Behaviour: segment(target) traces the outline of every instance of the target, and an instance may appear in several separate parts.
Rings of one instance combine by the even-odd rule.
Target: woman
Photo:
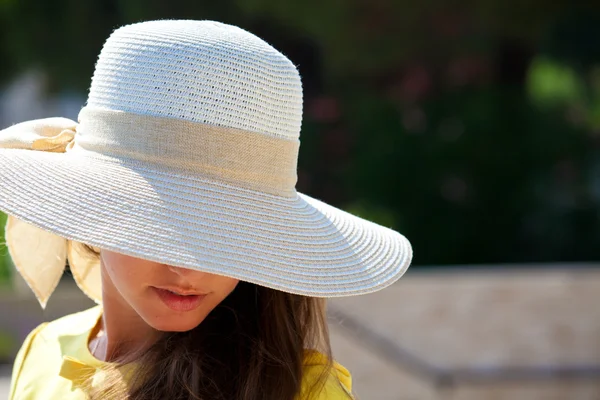
[[[14,263],[44,307],[68,262],[77,284],[98,306],[39,326],[29,334],[15,361],[10,400],[47,399],[335,399],[352,399],[350,373],[332,359],[325,315],[325,298],[363,294],[379,290],[395,282],[408,269],[412,256],[410,244],[401,234],[349,214],[295,191],[296,169],[302,113],[302,88],[297,69],[285,56],[257,37],[239,28],[217,22],[164,20],[139,23],[116,29],[106,42],[97,62],[86,106],[80,111],[78,123],[60,117],[21,123],[0,132],[0,209],[9,215],[5,238]]]

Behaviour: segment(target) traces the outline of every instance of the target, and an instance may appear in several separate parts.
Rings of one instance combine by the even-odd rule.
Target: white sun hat
[[[302,84],[297,69],[289,59],[261,39],[240,28],[213,21],[161,20],[128,25],[115,30],[105,43],[97,62],[87,102],[76,122],[61,117],[24,122],[0,131],[0,209],[9,215],[6,230],[6,242],[15,265],[34,292],[43,307],[60,279],[67,259],[79,287],[96,302],[101,300],[100,267],[72,251],[75,242],[161,263],[228,276],[286,292],[317,297],[331,297],[364,294],[387,287],[402,276],[412,260],[411,243],[400,233],[360,218],[296,191],[296,174],[302,113]]]

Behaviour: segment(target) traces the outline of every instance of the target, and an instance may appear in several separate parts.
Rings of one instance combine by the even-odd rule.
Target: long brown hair
[[[91,398],[145,400],[183,399],[238,400],[293,400],[300,394],[303,375],[303,361],[306,349],[318,350],[326,355],[328,362],[319,378],[310,384],[308,392],[302,392],[303,398],[310,398],[311,394],[318,394],[332,370],[332,357],[326,318],[325,299],[295,295],[240,281],[235,290],[214,309],[200,325],[186,332],[165,332],[149,349],[135,356],[135,365],[125,384],[119,369],[132,360],[126,358],[106,367],[107,379],[101,389],[91,394]],[[99,257],[99,252],[90,246],[80,243],[80,248],[91,257]]]

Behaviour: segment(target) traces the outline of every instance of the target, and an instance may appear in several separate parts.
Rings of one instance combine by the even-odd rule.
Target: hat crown
[[[165,117],[254,132],[290,139],[299,138],[302,115],[302,85],[297,69],[289,59],[260,38],[238,27],[212,21],[174,20],[159,20],[128,25],[115,30],[105,43],[98,58],[87,101],[88,107],[161,117]]]

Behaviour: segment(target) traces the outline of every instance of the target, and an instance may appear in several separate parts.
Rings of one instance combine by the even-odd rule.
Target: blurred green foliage
[[[9,284],[12,269],[10,257],[8,250],[5,244],[4,227],[6,223],[7,216],[3,213],[0,213],[0,278],[0,290],[4,286]]]
[[[0,359],[2,362],[6,362],[6,360],[10,360],[14,357],[15,349],[18,349],[19,344],[19,340],[13,336],[2,331],[0,331]]]
[[[218,2],[143,0],[0,0],[0,58],[4,61],[0,81],[7,82],[26,68],[37,67],[48,73],[48,91],[87,90],[97,55],[106,37],[118,26],[143,20],[162,18],[214,19],[241,26],[261,36],[291,58],[299,67],[305,86],[305,118],[301,139],[298,190],[405,233],[414,245],[416,264],[484,263],[599,259],[600,167],[600,3],[580,7],[569,1],[465,1],[460,7],[433,0],[419,2],[372,0],[293,1],[289,0],[225,0]]]
[[[533,61],[530,69],[528,89],[533,100],[542,106],[549,107],[547,106],[558,105],[562,106],[578,102],[583,100],[585,87],[577,72],[572,68],[568,66],[549,59],[540,58]]]

